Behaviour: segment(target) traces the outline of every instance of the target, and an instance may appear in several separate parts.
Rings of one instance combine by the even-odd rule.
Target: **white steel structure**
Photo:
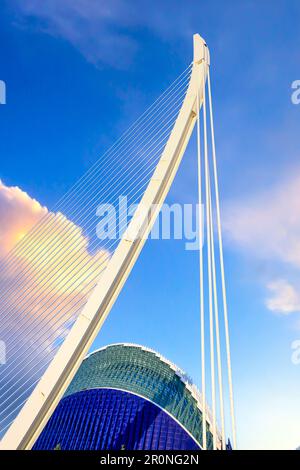
[[[197,33],[194,37],[194,56],[188,88],[176,121],[153,174],[136,211],[128,227],[89,298],[60,348],[51,363],[2,439],[0,445],[0,449],[30,449],[33,445],[71,381],[101,328],[124,284],[140,253],[173,181],[194,127],[202,104],[204,108],[204,127],[206,127],[205,83],[209,74],[209,51],[204,40]],[[214,326],[213,311],[215,312],[219,386],[221,405],[222,442],[225,446],[225,440],[221,366],[220,359],[217,294],[215,273],[216,273],[213,244],[211,189],[209,175],[206,128],[204,128],[204,152],[207,219],[207,235],[208,243],[210,335],[213,400],[211,421],[217,442],[217,434],[215,402],[214,365]],[[216,198],[216,203],[224,308],[229,388],[233,425],[232,438],[235,445],[233,405],[228,327],[221,233],[219,203],[215,158],[215,148],[213,139],[213,158]],[[200,251],[200,274],[202,345],[202,375],[204,426],[206,421],[205,412],[205,352],[203,282],[203,256],[201,247]],[[200,125],[198,123],[199,203],[201,200]],[[203,433],[203,448],[206,449],[205,434]],[[209,82],[209,97],[211,110],[210,87]],[[212,113],[211,115],[211,128],[213,133]]]

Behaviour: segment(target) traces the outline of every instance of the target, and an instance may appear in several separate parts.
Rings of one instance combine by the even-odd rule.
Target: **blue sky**
[[[299,405],[300,367],[292,363],[292,342],[300,338],[300,219],[299,188],[300,181],[299,144],[300,107],[291,103],[291,83],[299,78],[299,2],[278,0],[189,2],[104,1],[100,3],[86,0],[26,1],[3,2],[0,23],[0,78],[7,84],[7,104],[0,107],[1,136],[0,143],[1,166],[0,177],[7,186],[17,185],[41,203],[50,208],[89,167],[186,67],[192,58],[192,34],[197,31],[205,38],[211,51],[216,133],[225,235],[226,268],[228,283],[233,366],[239,447],[247,448],[294,448],[300,444],[300,409]],[[182,241],[148,241],[126,285],[96,341],[95,348],[113,342],[136,342],[156,349],[183,368],[199,383],[200,359],[197,252],[186,252]],[[196,202],[196,166],[195,143],[193,138],[168,198],[169,202]]]

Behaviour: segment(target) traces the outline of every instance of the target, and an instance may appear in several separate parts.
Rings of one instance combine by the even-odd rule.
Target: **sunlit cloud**
[[[47,209],[39,204],[39,202],[32,198],[18,187],[7,187],[0,179],[0,252],[0,256],[4,256],[7,252],[11,250],[16,243],[21,240],[34,224],[42,217],[48,213]]]
[[[89,240],[85,235],[82,228],[75,224],[59,212],[51,212],[19,187],[9,187],[0,181],[0,225],[1,229],[0,270],[0,339],[6,347],[6,362],[1,367],[2,378],[0,408],[0,432],[8,426],[45,371],[79,315],[109,258],[109,253],[103,250],[89,252]]]
[[[64,336],[66,331],[86,301],[98,275],[105,269],[109,255],[107,251],[99,250],[94,253],[89,253],[89,240],[84,234],[82,228],[70,221],[61,212],[53,213],[18,187],[9,187],[0,181],[0,202],[1,238],[0,261],[1,270],[0,277],[0,307],[2,315],[14,319],[10,323],[10,329],[20,331],[20,326],[24,324],[24,332],[33,321],[42,335],[41,346],[45,344],[55,342]],[[32,341],[36,348],[40,339],[32,335],[29,327],[28,334],[24,334],[24,341]],[[17,242],[16,248],[10,251]],[[8,331],[2,331],[3,336]]]

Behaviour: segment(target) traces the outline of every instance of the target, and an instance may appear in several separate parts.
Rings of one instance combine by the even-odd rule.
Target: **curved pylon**
[[[209,52],[205,42],[197,33],[194,37],[194,54],[192,71],[186,95],[174,126],[154,173],[139,205],[132,219],[117,248],[84,307],[56,355],[18,415],[0,442],[0,449],[28,449],[32,447],[78,369],[82,361],[100,330],[140,253],[173,181],[194,127],[197,117],[197,96],[202,104],[203,90],[207,75],[207,65],[209,65]]]

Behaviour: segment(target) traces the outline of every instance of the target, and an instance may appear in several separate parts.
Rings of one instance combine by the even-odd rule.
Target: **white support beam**
[[[100,330],[140,253],[173,181],[190,137],[196,120],[196,99],[198,94],[202,103],[203,83],[206,79],[206,67],[200,66],[204,61],[209,62],[209,56],[208,49],[203,39],[198,35],[194,35],[194,61],[189,86],[183,104],[168,141],[153,175],[141,201],[126,231],[86,304],[62,345],[40,381],[1,441],[0,449],[31,449],[77,371],[82,361]]]

